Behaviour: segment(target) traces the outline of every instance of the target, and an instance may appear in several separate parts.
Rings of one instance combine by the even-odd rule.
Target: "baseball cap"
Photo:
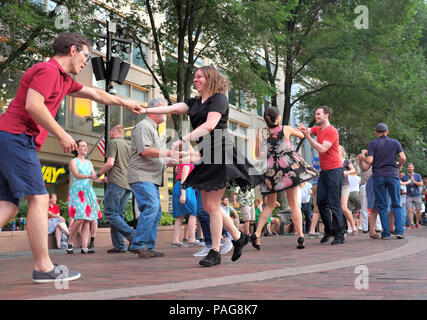
[[[388,126],[386,124],[382,123],[378,123],[375,129],[376,132],[385,132],[389,131]]]

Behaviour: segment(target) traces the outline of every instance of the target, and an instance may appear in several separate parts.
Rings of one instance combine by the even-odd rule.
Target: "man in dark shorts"
[[[49,133],[57,137],[64,153],[69,153],[77,148],[76,141],[54,120],[60,104],[66,94],[76,97],[90,99],[107,105],[121,105],[135,114],[140,114],[142,109],[140,103],[136,101],[126,100],[113,96],[99,89],[85,87],[76,82],[68,73],[76,75],[86,66],[90,59],[90,42],[77,34],[69,33],[62,33],[56,37],[53,43],[53,56],[49,61],[36,64],[26,71],[22,77],[15,97],[10,103],[6,112],[0,116],[0,227],[4,226],[7,222],[17,214],[20,199],[25,197],[30,205],[27,216],[27,232],[34,259],[33,282],[42,283],[61,281],[71,281],[80,278],[80,273],[69,270],[64,266],[54,265],[50,259],[48,249],[48,194],[44,183],[39,160],[37,154]]]

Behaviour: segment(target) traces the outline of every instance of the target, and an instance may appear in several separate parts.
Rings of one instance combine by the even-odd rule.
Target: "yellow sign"
[[[59,168],[48,166],[42,166],[42,170],[43,178],[46,183],[56,183],[57,181],[58,176],[65,173],[65,169],[63,167]]]

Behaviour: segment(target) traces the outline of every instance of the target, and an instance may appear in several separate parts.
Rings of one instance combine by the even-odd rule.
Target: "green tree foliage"
[[[348,152],[356,154],[375,138],[374,129],[377,122],[386,122],[390,130],[389,136],[397,139],[401,142],[409,161],[414,162],[421,172],[427,172],[426,157],[426,141],[427,111],[426,91],[427,69],[422,44],[422,35],[425,30],[426,6],[423,1],[404,1],[364,1],[369,10],[369,29],[354,29],[353,21],[356,14],[347,6],[338,7],[323,16],[325,24],[334,25],[337,31],[325,32],[318,30],[313,34],[317,40],[302,54],[307,57],[312,55],[316,47],[333,46],[337,47],[330,54],[319,56],[313,59],[297,80],[303,86],[300,110],[305,113],[307,122],[312,121],[315,107],[325,104],[333,108],[332,122],[339,130],[341,143],[345,145]],[[318,87],[326,87],[313,94],[304,96],[305,92],[315,91]]]
[[[59,0],[45,12],[44,1],[30,0],[1,0],[0,5],[0,23],[1,29],[0,54],[3,58],[0,62],[0,106],[5,104],[15,95],[19,80],[25,70],[44,58],[52,55],[52,41],[56,34],[67,31],[80,33],[92,39],[94,30],[97,24],[93,14],[96,7],[92,2],[84,0]],[[61,7],[66,10],[57,10]]]

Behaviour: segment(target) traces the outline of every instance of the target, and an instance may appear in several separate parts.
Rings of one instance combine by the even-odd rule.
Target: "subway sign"
[[[50,183],[54,184],[57,183],[58,177],[63,174],[65,173],[65,169],[62,167],[59,168],[51,166],[45,166],[42,166],[42,170],[43,178],[45,183]]]

